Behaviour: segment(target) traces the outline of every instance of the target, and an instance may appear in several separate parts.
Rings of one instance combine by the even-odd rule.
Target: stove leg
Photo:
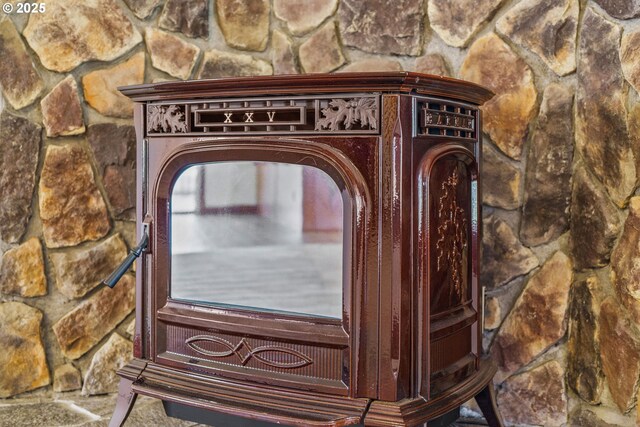
[[[489,382],[485,388],[480,391],[475,397],[476,401],[481,409],[484,416],[490,427],[503,427],[504,423],[497,407],[494,388],[492,382]]]
[[[124,423],[132,409],[137,397],[137,393],[133,392],[132,387],[133,381],[123,378],[121,378],[119,385],[117,403],[108,427],[121,427]]]

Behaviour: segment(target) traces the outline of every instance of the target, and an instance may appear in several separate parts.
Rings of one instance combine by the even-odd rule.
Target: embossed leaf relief
[[[147,121],[148,131],[151,131],[167,133],[186,133],[187,131],[185,117],[184,113],[179,106],[173,105],[148,105]]]
[[[361,127],[368,127],[372,129],[377,129],[377,104],[375,98],[362,97],[349,100],[339,99],[332,99],[329,103],[329,107],[321,109],[322,118],[317,119],[315,130],[319,130],[328,129],[332,131],[340,130],[341,123],[345,129],[350,129],[356,122],[360,123]]]
[[[454,289],[458,298],[462,298],[463,274],[463,253],[467,246],[467,224],[466,213],[458,204],[455,191],[459,181],[457,168],[454,168],[448,179],[442,183],[442,194],[439,200],[438,214],[439,224],[437,231],[438,235],[438,239],[436,243],[437,255],[437,268],[440,272],[445,266],[449,266]]]
[[[230,342],[222,338],[213,336],[203,335],[197,335],[186,340],[185,343],[196,352],[210,357],[221,358],[227,357],[235,354],[239,358],[242,365],[245,365],[253,358],[271,367],[289,369],[300,368],[308,365],[314,362],[309,357],[295,350],[279,346],[269,345],[252,348],[248,341],[244,338],[235,346]],[[202,344],[198,345],[197,343],[207,343],[217,344],[228,350],[218,351],[214,351],[203,348]]]

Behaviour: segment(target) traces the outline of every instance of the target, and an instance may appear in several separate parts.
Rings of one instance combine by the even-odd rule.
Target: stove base
[[[273,427],[281,425],[276,423],[247,419],[242,417],[218,413],[169,401],[163,401],[163,405],[167,416],[206,425],[218,427]],[[445,427],[449,426],[459,418],[459,407],[428,423],[428,427]],[[364,427],[364,424],[353,424],[354,427]]]
[[[437,397],[429,400],[420,397],[413,399],[405,399],[397,402],[375,401],[370,405],[365,417],[365,426],[425,426],[432,427],[432,423],[450,411],[452,407],[458,407],[470,399],[475,398],[479,405],[490,427],[503,427],[503,422],[496,406],[493,385],[493,377],[497,369],[495,364],[489,359],[480,360],[479,370],[465,381],[447,390]]]
[[[138,393],[161,399],[169,416],[215,426],[248,427],[268,427],[276,425],[319,426],[331,426],[362,425],[362,420],[366,426],[406,426],[439,427],[448,425],[456,420],[459,406],[468,400],[475,397],[491,427],[502,427],[503,423],[496,408],[492,380],[497,367],[489,360],[481,361],[478,372],[466,381],[436,398],[428,401],[420,397],[396,402],[376,401],[285,390],[233,382],[180,371],[138,359],[134,360],[118,372],[121,380],[117,405],[109,427],[121,427],[132,408]]]
[[[205,409],[193,407],[169,401],[162,401],[167,416],[206,425],[218,427],[271,427],[278,426],[278,424],[265,421],[249,419],[238,416],[209,411]]]

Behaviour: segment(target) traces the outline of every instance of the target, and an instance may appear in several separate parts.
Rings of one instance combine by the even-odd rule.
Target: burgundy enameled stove
[[[135,123],[137,134],[137,221],[140,246],[132,251],[128,264],[138,255],[134,360],[120,370],[120,392],[110,427],[122,425],[138,394],[163,399],[168,415],[219,425],[291,425],[342,426],[443,425],[455,419],[460,404],[475,396],[491,426],[502,425],[494,403],[492,381],[496,365],[481,355],[482,291],[479,283],[481,115],[478,106],[493,96],[489,91],[464,81],[406,72],[238,78],[151,84],[122,88],[122,92],[135,101]],[[107,281],[112,287],[127,268],[127,263]]]

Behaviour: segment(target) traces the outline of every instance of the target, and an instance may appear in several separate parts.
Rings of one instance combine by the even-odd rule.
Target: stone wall
[[[45,12],[31,15],[5,14],[0,21],[0,86],[0,248],[0,397],[43,395],[81,388],[85,396],[115,392],[115,369],[130,358],[134,285],[129,275],[112,292],[98,287],[99,280],[116,265],[133,243],[134,171],[134,141],[130,102],[116,91],[117,86],[167,80],[265,74],[342,71],[411,70],[463,78],[490,87],[497,96],[485,106],[483,284],[487,287],[485,347],[499,363],[498,399],[505,418],[513,424],[635,425],[640,369],[640,198],[637,189],[640,158],[640,0],[395,0],[59,0],[47,0]]]

